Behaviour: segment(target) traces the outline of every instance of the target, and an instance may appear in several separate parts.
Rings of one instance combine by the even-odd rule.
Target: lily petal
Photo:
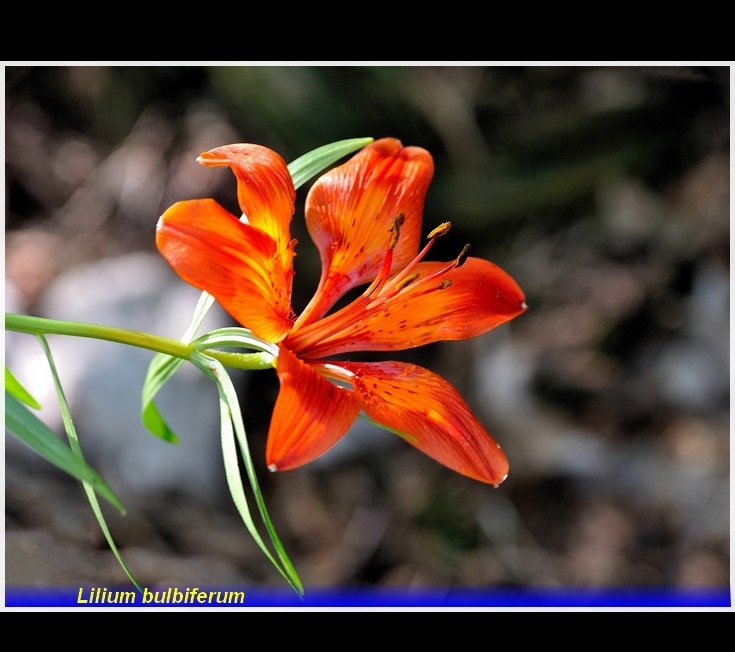
[[[364,410],[371,419],[403,436],[407,442],[442,464],[471,478],[497,486],[507,477],[509,465],[505,455],[498,444],[484,428],[454,387],[439,375],[416,365],[397,362],[376,363],[339,363],[346,369],[355,373],[353,383],[362,400]]]
[[[418,147],[403,147],[398,139],[386,138],[375,141],[360,151],[347,162],[327,172],[316,181],[308,193],[305,207],[307,228],[320,253],[322,265],[322,275],[315,296],[299,318],[298,323],[303,325],[323,316],[344,293],[357,286],[372,281],[379,273],[391,242],[391,227],[399,214],[404,215],[399,237],[393,249],[391,272],[406,266],[418,253],[424,199],[434,171],[433,159],[427,151]]]
[[[290,305],[290,298],[293,272],[290,264],[284,267],[282,258],[277,255],[277,244],[270,235],[259,229],[244,223],[212,199],[200,199],[180,202],[170,207],[159,219],[156,232],[156,243],[160,252],[182,279],[194,286],[211,294],[234,319],[264,341],[277,342],[284,338],[292,326],[294,317]]]
[[[286,162],[279,154],[269,148],[255,144],[239,143],[219,147],[200,154],[197,160],[200,164],[208,167],[229,166],[237,178],[237,191],[240,208],[248,223],[270,235],[276,241],[278,254],[283,260],[283,267],[291,264],[291,251],[290,223],[294,212],[295,190]]]
[[[271,470],[284,470],[296,468],[320,456],[337,442],[354,422],[360,410],[359,398],[353,392],[330,381],[317,371],[318,365],[314,367],[299,359],[281,345],[276,369],[281,385],[275,405],[268,435],[266,450],[266,463]]]
[[[287,341],[290,347],[304,357],[317,358],[355,351],[402,350],[442,340],[461,340],[481,335],[527,310],[524,293],[510,275],[494,264],[484,259],[468,258],[461,266],[452,268],[450,264],[439,262],[421,262],[415,268],[416,278],[404,287],[398,287],[376,296],[360,297],[337,312],[291,333]]]

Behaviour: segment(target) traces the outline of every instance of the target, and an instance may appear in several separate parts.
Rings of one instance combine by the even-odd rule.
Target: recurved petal
[[[364,410],[370,418],[401,435],[408,442],[440,463],[468,477],[497,486],[507,477],[509,465],[505,455],[498,444],[484,428],[454,387],[439,375],[416,365],[397,362],[339,364],[355,374],[354,388],[361,395]]]
[[[385,293],[371,298],[360,297],[337,312],[292,333],[289,337],[289,345],[305,357],[321,357],[362,350],[401,350],[443,340],[461,340],[481,335],[519,315],[527,309],[524,293],[509,274],[496,265],[484,259],[468,258],[461,266],[452,268],[445,262],[420,262],[413,271],[419,276],[404,288],[387,288]]]
[[[159,251],[181,278],[192,285],[211,294],[234,319],[265,341],[277,342],[284,338],[294,323],[290,304],[292,269],[290,263],[284,268],[282,258],[276,256],[276,244],[269,234],[242,222],[212,199],[200,199],[180,202],[172,206],[160,217],[156,232],[156,243]]]
[[[294,211],[295,190],[287,165],[281,156],[273,150],[260,145],[245,143],[239,143],[219,147],[200,154],[197,160],[200,164],[210,167],[221,166],[229,166],[237,178],[237,191],[240,208],[248,223],[270,235],[276,242],[279,255],[287,254],[291,240],[290,231],[290,224]]]
[[[312,366],[299,359],[285,347],[280,346],[277,368],[280,385],[280,389],[273,412],[266,446],[266,463],[271,470],[284,470],[296,468],[320,456],[336,443],[354,422],[360,410],[359,400],[353,392],[329,381]]]
[[[374,280],[380,270],[391,240],[391,227],[399,213],[404,216],[399,238],[393,250],[392,271],[403,267],[417,255],[419,243],[424,200],[434,169],[433,159],[427,150],[417,147],[403,147],[399,140],[386,138],[371,143],[345,163],[325,173],[314,183],[307,196],[305,210],[308,230],[320,253],[322,265],[322,274],[319,287],[312,301],[299,318],[301,323],[307,323],[322,316],[346,290]]]

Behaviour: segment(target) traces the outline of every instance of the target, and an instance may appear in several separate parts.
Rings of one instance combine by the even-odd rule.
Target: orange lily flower
[[[210,198],[182,201],[169,208],[158,221],[156,241],[159,250],[183,280],[212,295],[234,319],[264,341],[279,345],[275,365],[280,384],[267,439],[266,461],[271,471],[297,468],[324,453],[344,435],[361,412],[439,462],[464,475],[496,486],[507,477],[509,465],[506,456],[450,382],[421,366],[396,361],[362,362],[334,358],[358,351],[395,351],[443,340],[459,340],[480,335],[524,312],[525,296],[513,279],[493,263],[462,254],[449,263],[422,261],[435,239],[449,229],[448,222],[429,234],[429,243],[419,252],[420,231],[425,196],[434,171],[432,155],[420,147],[405,147],[395,138],[374,141],[343,164],[318,177],[306,196],[305,213],[308,230],[321,255],[322,275],[313,299],[298,317],[290,305],[296,240],[291,240],[290,223],[294,211],[295,189],[285,161],[271,149],[251,144],[232,144],[203,153],[196,159],[204,166],[229,166],[236,177],[241,219]],[[361,285],[368,285],[362,294],[342,308],[328,312],[345,293]]]

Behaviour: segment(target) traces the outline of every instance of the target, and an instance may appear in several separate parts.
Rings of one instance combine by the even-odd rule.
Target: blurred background
[[[360,422],[335,448],[316,462],[296,471],[270,474],[263,463],[264,439],[278,386],[274,372],[235,374],[258,476],[274,523],[306,587],[603,587],[661,588],[730,586],[730,322],[730,66],[260,66],[5,66],[5,231],[6,311],[115,325],[172,337],[182,336],[200,293],[178,280],[155,250],[153,229],[162,210],[182,199],[211,196],[238,213],[232,173],[197,166],[198,153],[234,141],[270,146],[289,161],[319,146],[344,138],[392,136],[432,152],[437,169],[426,200],[424,232],[449,219],[454,229],[431,250],[431,259],[452,260],[465,243],[512,274],[527,294],[528,313],[478,339],[434,345],[390,357],[421,363],[454,383],[510,457],[511,476],[497,489],[458,476],[393,436]],[[223,478],[215,388],[193,368],[184,367],[160,396],[160,406],[182,439],[176,447],[157,440],[139,425],[140,389],[151,353],[109,343],[53,336],[50,341],[87,458],[111,484],[129,510],[125,518],[104,510],[124,558],[143,585],[285,586],[240,522]],[[124,584],[127,580],[104,541],[80,486],[6,434],[5,499],[6,585]],[[6,362],[43,403],[42,419],[63,433],[46,363],[34,337],[6,332]],[[317,285],[319,259],[302,223],[306,187],[300,188],[293,232],[298,239],[294,305],[302,308]],[[208,326],[228,325],[228,316],[213,310]]]

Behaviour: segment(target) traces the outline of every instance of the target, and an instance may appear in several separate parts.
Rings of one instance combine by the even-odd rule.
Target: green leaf
[[[151,361],[142,388],[141,411],[141,420],[143,424],[151,433],[160,438],[171,443],[178,443],[179,439],[163,417],[154,401],[156,395],[169,379],[183,363],[184,359],[158,353]],[[191,342],[214,302],[214,298],[204,291],[200,296],[189,325],[181,341],[185,343]]]
[[[221,442],[227,482],[232,498],[244,524],[255,541],[269,560],[300,597],[304,595],[303,585],[292,562],[288,556],[271,520],[260,489],[250,453],[237,395],[231,380],[224,367],[220,362],[200,352],[196,352],[192,357],[192,362],[217,384],[220,402],[221,426]],[[278,559],[273,556],[263,540],[252,518],[242,482],[237,453],[236,440],[240,451],[259,512]]]
[[[83,464],[84,459],[81,447],[68,403],[64,393],[55,363],[50,348],[46,339],[43,335],[36,335],[47,358],[57,394],[60,410],[72,453]],[[88,481],[84,480],[83,487],[93,512],[110,548],[123,570],[134,585],[142,591],[141,585],[125,563],[121,556],[107,525],[96,495],[94,486]]]
[[[199,328],[200,328],[208,312],[214,303],[214,297],[204,291],[200,296],[188,328],[181,340],[183,342],[187,343],[191,342]]]
[[[268,353],[272,356],[277,356],[279,350],[277,344],[264,341],[257,337],[248,329],[240,327],[222,327],[208,332],[192,341],[191,344],[196,350],[204,350],[209,348],[222,347],[230,347],[250,349]]]
[[[141,419],[143,424],[151,433],[160,438],[171,443],[178,443],[178,438],[161,414],[154,402],[154,398],[167,381],[178,369],[184,363],[184,359],[170,356],[166,354],[156,354],[150,364],[142,387],[141,402]]]
[[[41,407],[40,403],[31,395],[6,366],[5,369],[5,389],[12,395],[20,401],[36,409],[40,409]]]
[[[373,137],[365,137],[343,140],[322,146],[303,155],[292,162],[288,166],[295,188],[298,188],[310,179],[321,172],[341,158],[360,149],[374,141]]]
[[[5,408],[6,428],[8,432],[27,445],[39,455],[65,472],[83,482],[89,482],[96,492],[123,513],[125,510],[120,500],[101,476],[82,459],[76,456],[68,446],[64,444],[54,432],[24,405],[6,390],[5,395]]]

